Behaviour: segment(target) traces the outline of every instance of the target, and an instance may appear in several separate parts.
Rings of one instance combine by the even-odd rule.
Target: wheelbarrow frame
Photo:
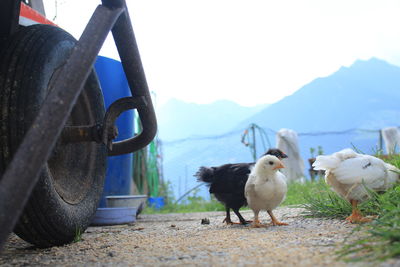
[[[69,58],[60,71],[59,75],[55,75],[50,82],[50,92],[43,104],[37,116],[0,180],[0,251],[8,236],[12,231],[38,179],[41,168],[48,159],[57,140],[61,135],[64,140],[71,142],[94,141],[108,146],[110,156],[134,152],[144,147],[153,140],[157,131],[157,122],[134,33],[125,0],[102,0],[102,4],[98,6]],[[102,125],[90,125],[79,127],[64,127],[68,117],[76,101],[91,70],[97,56],[110,30],[111,30],[131,92],[132,97],[119,99],[108,108]],[[0,4],[0,41],[18,31],[19,26],[20,0],[2,0]],[[129,109],[136,109],[142,125],[142,131],[132,138],[117,142],[111,142],[116,136],[115,121],[122,112]]]

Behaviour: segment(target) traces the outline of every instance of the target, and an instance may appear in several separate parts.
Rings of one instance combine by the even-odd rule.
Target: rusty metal
[[[140,56],[137,44],[128,12],[126,10],[118,19],[112,29],[113,36],[117,47],[133,98],[140,98],[144,104],[137,105],[131,105],[131,107],[123,110],[132,109],[136,109],[138,113],[142,126],[142,131],[137,135],[129,139],[111,143],[111,140],[116,137],[115,130],[115,126],[111,127],[111,122],[103,124],[102,137],[103,143],[107,145],[108,149],[108,155],[112,156],[135,152],[142,148],[152,141],[156,134],[157,130],[157,125],[155,113]],[[94,141],[98,142],[97,136],[86,133],[83,135],[79,132],[83,129],[66,129],[62,136],[65,142],[88,141]],[[103,0],[103,5],[112,9],[117,8],[122,8],[127,10],[125,0]],[[113,110],[116,107],[113,103]],[[121,102],[116,101],[120,104],[124,104]],[[114,125],[115,118],[112,123]]]
[[[98,124],[91,126],[67,126],[63,128],[60,138],[60,141],[64,143],[70,143],[87,142],[94,141],[98,143],[102,143],[102,135],[103,129],[102,125]]]
[[[20,1],[16,0],[1,0],[0,3],[0,38],[3,38],[11,35],[18,30],[19,24],[20,5]]]
[[[0,251],[8,235],[13,229],[38,179],[41,168],[48,159],[57,139],[60,134],[90,72],[95,59],[109,31],[124,10],[120,8],[109,8],[102,6],[98,6],[83,33],[79,41],[64,66],[54,76],[50,82],[49,93],[32,125],[26,134],[11,162],[8,166],[0,181]]]
[[[108,108],[105,115],[102,125],[84,126],[68,126],[64,127],[60,138],[61,142],[66,143],[87,142],[94,141],[98,143],[102,143],[107,146],[109,153],[113,150],[113,141],[118,135],[118,129],[115,125],[115,123],[120,114],[127,110],[134,109],[144,108],[148,106],[148,102],[147,102],[145,97],[141,96],[139,97],[126,97],[119,99],[111,104]]]
[[[113,150],[113,141],[118,135],[118,129],[115,125],[117,118],[125,111],[132,109],[145,108],[148,104],[145,97],[141,96],[142,97],[126,97],[119,99],[111,104],[108,108],[105,115],[102,126],[99,124],[91,126],[65,126],[62,131],[60,138],[61,143],[68,143],[87,142],[94,141],[98,143],[102,143],[107,146],[109,152]]]
[[[156,134],[157,130],[157,123],[155,113],[145,75],[135,37],[128,12],[124,12],[118,19],[113,27],[112,32],[130,88],[133,97],[143,97],[146,101],[146,106],[141,106],[137,108],[137,110],[142,126],[142,132],[132,138],[125,140],[113,143],[111,152],[110,150],[108,155],[113,156],[128,153],[139,150],[152,141]],[[126,9],[126,4],[124,0],[102,0],[103,5],[113,8],[122,8]]]
[[[113,150],[114,143],[112,142],[113,136],[109,133],[113,133],[115,128],[115,122],[119,115],[123,112],[130,109],[135,109],[142,108],[147,106],[146,97],[124,97],[116,101],[111,105],[109,107],[105,115],[103,127],[103,134],[102,139],[103,143],[107,145],[109,152]]]

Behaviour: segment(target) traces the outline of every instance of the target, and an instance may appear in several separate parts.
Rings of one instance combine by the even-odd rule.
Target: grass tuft
[[[365,234],[355,240],[348,242],[342,249],[337,252],[338,256],[346,261],[360,261],[371,260],[382,261],[391,258],[400,256],[400,184],[382,194],[376,194],[375,197],[363,205],[365,209],[369,210],[371,212],[373,211],[379,218],[368,224],[356,228],[357,231],[363,231]]]
[[[82,236],[83,232],[78,226],[75,231],[75,235],[74,238],[73,243],[76,243],[82,241]]]
[[[304,195],[305,203],[299,206],[305,209],[304,215],[308,217],[314,217],[334,219],[335,218],[339,219],[343,219],[350,215],[352,209],[350,203],[343,199],[330,189],[323,180],[318,181],[310,192]]]

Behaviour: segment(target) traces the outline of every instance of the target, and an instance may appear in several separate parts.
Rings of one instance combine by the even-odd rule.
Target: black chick
[[[241,224],[247,224],[248,222],[243,218],[239,212],[240,208],[247,205],[247,202],[244,193],[245,186],[252,167],[255,165],[255,161],[251,163],[246,163],[226,164],[216,167],[200,167],[199,171],[194,175],[198,181],[206,182],[210,188],[209,192],[213,194],[219,202],[225,205],[226,209],[226,218],[223,220],[228,224],[235,224],[231,221],[230,214],[230,209],[232,209],[239,219]],[[269,149],[263,156],[268,154],[276,156],[280,159],[287,158],[287,155],[278,149]]]

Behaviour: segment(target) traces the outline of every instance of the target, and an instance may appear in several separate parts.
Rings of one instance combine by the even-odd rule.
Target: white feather
[[[376,180],[381,180],[385,178],[387,174],[387,170],[382,160],[366,155],[361,155],[355,158],[350,158],[343,161],[336,168],[332,170],[338,181],[345,184],[362,183],[370,184]]]
[[[313,164],[313,168],[316,170],[325,170],[337,168],[343,160],[344,160],[357,157],[359,154],[348,148],[343,150],[342,150],[331,155],[325,156],[326,155],[317,156],[316,160]]]
[[[372,156],[359,154],[350,149],[345,149],[331,155],[325,156],[318,156],[312,166],[317,170],[326,170],[326,175],[325,176],[327,183],[331,185],[332,189],[348,200],[353,199],[361,201],[369,197],[366,187],[372,190],[381,191],[386,190],[395,184],[399,179],[398,169],[392,165],[386,163],[380,159]]]
[[[341,162],[339,158],[332,156],[317,156],[317,157],[314,163],[313,164],[313,168],[316,170],[325,170],[337,168]]]
[[[273,168],[281,162],[275,156],[267,155],[258,160],[250,174],[245,186],[245,195],[249,206],[253,211],[266,210],[272,211],[274,209],[284,200],[287,190],[286,180],[285,175]],[[269,165],[271,161],[276,165]]]

